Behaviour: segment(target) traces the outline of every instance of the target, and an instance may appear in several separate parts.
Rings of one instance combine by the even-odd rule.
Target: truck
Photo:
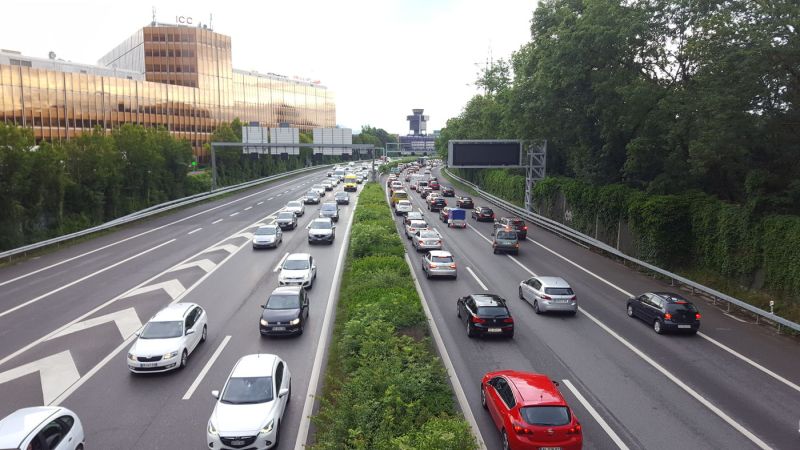
[[[467,223],[466,220],[466,210],[458,208],[452,208],[448,210],[447,224],[448,228],[455,227],[461,228],[465,228]]]

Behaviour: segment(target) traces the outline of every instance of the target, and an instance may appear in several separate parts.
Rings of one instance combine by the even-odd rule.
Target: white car
[[[207,337],[207,314],[198,304],[181,302],[170,305],[161,310],[147,322],[127,354],[127,364],[130,371],[136,373],[162,372],[185,367],[189,356],[199,344],[205,341]]]
[[[395,215],[404,215],[414,210],[412,204],[409,200],[399,200],[396,205],[395,210]]]
[[[428,224],[423,220],[412,220],[405,225],[406,235],[409,241],[417,231],[428,228]]]
[[[314,219],[307,227],[308,231],[308,240],[309,244],[322,243],[326,242],[332,245],[335,238],[335,231],[336,225],[334,225],[331,218],[327,217]]]
[[[19,409],[0,420],[0,449],[80,450],[84,449],[84,432],[81,421],[74,412],[64,407],[46,406],[32,407]]]
[[[286,204],[285,209],[286,211],[290,211],[295,213],[299,217],[304,215],[305,211],[304,203],[301,201],[291,201]]]
[[[311,289],[316,277],[316,266],[313,257],[307,253],[295,253],[287,256],[282,265],[279,275],[279,286],[287,286],[296,285]]]
[[[320,197],[324,197],[325,195],[326,190],[323,184],[316,184],[312,186],[311,190],[317,192]]]
[[[280,440],[280,426],[291,395],[291,374],[286,363],[275,354],[252,354],[244,356],[238,360],[226,381],[222,391],[212,391],[212,396],[217,399],[207,427],[207,444],[209,449],[244,448],[256,450],[264,450],[276,447]]]

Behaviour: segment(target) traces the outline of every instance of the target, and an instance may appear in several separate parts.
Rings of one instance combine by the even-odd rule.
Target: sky
[[[152,21],[154,8],[158,23],[176,23],[177,16],[192,17],[194,23],[210,23],[216,32],[232,37],[233,68],[319,80],[335,93],[337,124],[358,133],[364,124],[402,135],[408,132],[407,116],[413,108],[423,108],[429,117],[428,132],[442,128],[448,119],[459,115],[468,100],[479,91],[473,86],[478,72],[491,59],[507,58],[530,39],[530,20],[538,0],[334,0],[166,1],[153,2],[106,0],[12,0],[3,4],[3,24],[0,28],[0,48],[19,51],[28,56],[45,57],[53,50],[60,59],[91,64],[135,32]]]

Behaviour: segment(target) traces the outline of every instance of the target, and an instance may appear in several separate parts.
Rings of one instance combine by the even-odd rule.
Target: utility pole
[[[215,150],[215,146],[213,142],[211,144],[211,153],[212,173],[212,177],[211,192],[212,192],[216,189],[217,183],[217,172],[216,165]]]

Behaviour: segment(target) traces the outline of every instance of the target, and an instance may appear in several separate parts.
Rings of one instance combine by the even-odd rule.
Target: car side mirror
[[[637,299],[633,297],[631,297],[627,299],[629,300],[627,301],[634,301]]]
[[[336,227],[336,225],[332,225],[332,229],[335,229]]]
[[[259,305],[261,309],[266,309],[266,304],[262,304],[264,305]]]
[[[311,266],[312,270],[316,270],[316,266],[315,264],[311,264],[313,265]]]
[[[289,394],[289,389],[285,388],[282,388],[279,392],[278,398],[282,398]]]
[[[212,390],[211,393],[212,397],[216,399],[219,399],[219,390]]]
[[[185,335],[187,336],[191,335],[195,333],[195,330],[191,329],[187,330],[186,329]]]

